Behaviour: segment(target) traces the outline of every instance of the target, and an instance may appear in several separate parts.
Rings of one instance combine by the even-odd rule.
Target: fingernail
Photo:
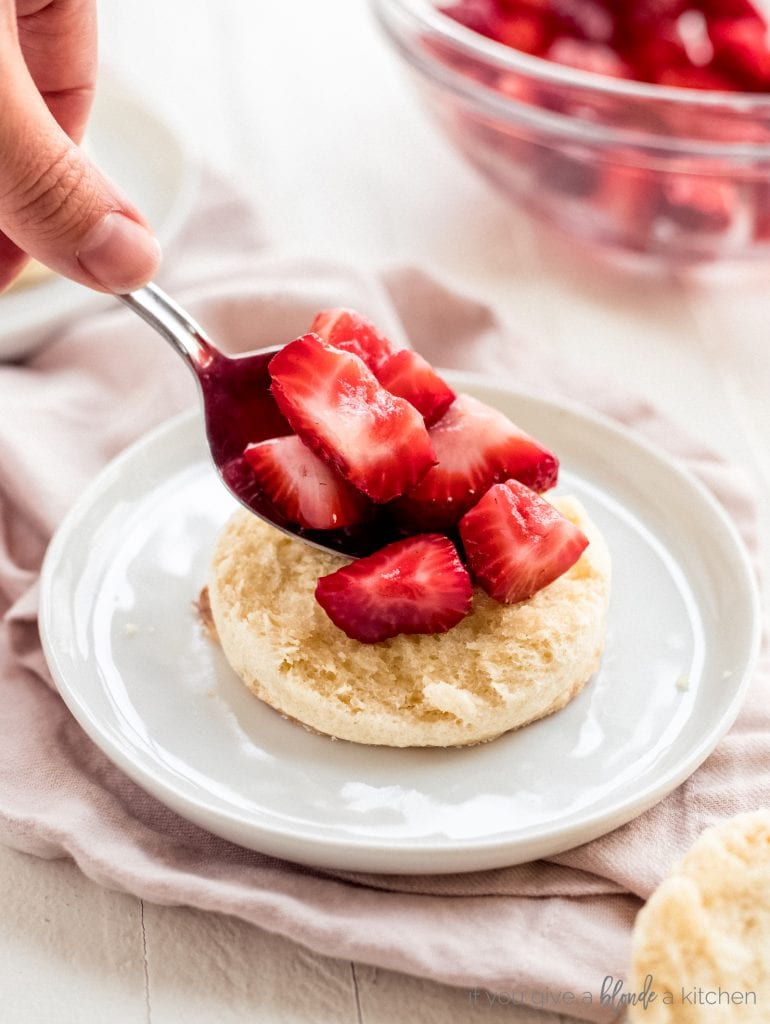
[[[161,248],[156,238],[143,226],[121,213],[114,211],[105,215],[86,235],[77,254],[79,264],[104,287],[116,293],[124,293],[145,285],[156,272],[161,256]]]

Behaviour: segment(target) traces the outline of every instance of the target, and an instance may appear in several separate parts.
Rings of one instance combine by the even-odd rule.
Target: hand
[[[142,216],[79,150],[92,100],[96,74],[96,0],[0,0],[0,290],[15,278],[29,255],[75,281],[102,291],[125,292],[145,284],[157,270],[161,251]]]

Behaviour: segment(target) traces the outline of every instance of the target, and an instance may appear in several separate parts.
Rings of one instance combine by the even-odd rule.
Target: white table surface
[[[770,535],[770,272],[713,287],[598,273],[518,217],[459,161],[417,110],[395,60],[376,31],[363,0],[163,0],[137,0],[120,4],[104,0],[101,7],[103,59],[197,145],[201,153],[249,190],[260,204],[270,236],[290,248],[367,264],[407,262],[430,269],[464,290],[491,301],[554,356],[581,359],[605,375],[650,396],[677,421],[751,470],[761,494],[765,566]],[[97,887],[67,861],[45,862],[0,848],[0,986],[3,1019],[18,1024],[76,1024],[107,1020],[114,1024],[285,1022],[291,1024],[472,1021],[553,1022],[563,1018],[503,1006],[471,1005],[467,991],[320,956],[234,919],[184,908],[162,908]]]

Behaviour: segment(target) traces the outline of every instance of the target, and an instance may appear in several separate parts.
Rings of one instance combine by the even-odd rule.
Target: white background
[[[673,279],[633,278],[583,265],[574,251],[532,228],[464,167],[417,109],[395,59],[379,36],[363,0],[137,0],[101,3],[103,60],[187,136],[197,152],[245,187],[259,207],[275,245],[365,264],[408,262],[429,269],[469,293],[488,299],[557,360],[568,357],[646,395],[717,450],[745,464],[761,489],[764,542],[770,536],[770,271],[709,286]],[[113,1024],[293,1022],[418,1022],[546,1020],[537,1013],[469,1004],[466,992],[316,955],[235,920],[185,909],[155,907],[92,885],[68,862],[45,862],[0,849],[0,987],[3,1019],[20,1024],[64,1024],[108,1020]]]

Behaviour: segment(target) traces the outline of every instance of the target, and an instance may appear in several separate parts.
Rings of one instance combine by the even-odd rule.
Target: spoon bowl
[[[394,538],[384,516],[364,525],[335,530],[312,530],[289,522],[260,488],[242,453],[249,444],[291,434],[292,429],[279,410],[270,390],[269,364],[281,345],[237,356],[227,356],[217,348],[196,321],[157,286],[151,283],[144,287],[117,297],[161,335],[184,360],[196,378],[202,401],[207,439],[212,459],[225,486],[241,504],[274,527],[315,547],[354,558],[368,554]]]

